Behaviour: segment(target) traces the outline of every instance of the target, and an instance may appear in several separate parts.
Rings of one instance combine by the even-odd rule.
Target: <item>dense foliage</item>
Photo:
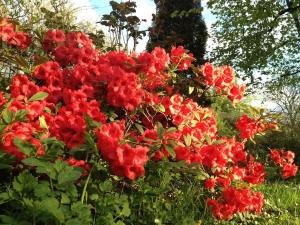
[[[57,29],[44,32],[41,43],[43,58],[49,59],[39,63],[40,55],[35,55],[31,63],[19,56],[25,66],[13,77],[8,90],[1,90],[0,95],[1,118],[0,122],[1,148],[1,167],[6,173],[2,180],[0,199],[0,220],[5,224],[192,224],[202,220],[202,215],[211,212],[218,220],[229,220],[239,218],[243,221],[254,218],[262,212],[264,204],[264,195],[255,188],[264,182],[266,173],[263,163],[258,161],[254,156],[245,150],[245,143],[255,135],[277,127],[262,111],[257,118],[244,115],[235,122],[239,136],[227,137],[219,135],[215,114],[211,108],[202,107],[191,99],[179,94],[176,79],[184,71],[190,68],[193,58],[182,46],[174,47],[169,55],[164,49],[157,47],[151,51],[128,55],[122,51],[112,51],[104,53],[94,47],[92,40],[83,32],[67,32]],[[215,67],[207,63],[199,67],[192,67],[195,74],[206,88],[205,94],[217,94],[228,98],[235,106],[242,98],[246,87],[236,83],[234,71],[230,66]],[[11,19],[1,19],[0,37],[7,47],[25,51],[35,38],[17,30]],[[269,157],[281,171],[283,180],[295,176],[298,167],[293,163],[294,152],[273,149]]]
[[[290,76],[299,74],[299,49],[300,27],[300,2],[296,0],[277,1],[269,0],[252,1],[248,0],[237,1],[217,0],[209,0],[207,4],[216,17],[216,21],[213,26],[214,34],[214,42],[217,43],[214,47],[212,58],[217,62],[233,65],[241,74],[245,78],[251,78],[251,82],[256,84],[262,82],[269,78],[277,78],[281,76]],[[257,71],[262,77],[258,78]]]

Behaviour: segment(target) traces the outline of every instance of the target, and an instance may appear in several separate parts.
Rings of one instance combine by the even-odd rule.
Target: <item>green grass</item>
[[[300,174],[298,173],[297,177],[291,179],[287,181],[277,180],[268,181],[263,185],[258,188],[258,190],[264,193],[265,197],[265,212],[270,218],[272,222],[267,224],[276,224],[289,225],[287,224],[296,225],[300,225]]]

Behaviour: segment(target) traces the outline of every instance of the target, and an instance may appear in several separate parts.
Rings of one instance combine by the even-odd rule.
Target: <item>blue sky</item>
[[[110,0],[90,0],[93,7],[95,7],[95,9],[100,15],[102,14],[109,13],[111,9],[110,4],[109,5]],[[150,0],[146,0],[142,1],[145,2],[150,5],[154,8],[155,8],[155,6],[154,1]],[[121,2],[120,0],[116,0],[117,2]],[[136,2],[140,1],[142,0],[138,0]]]

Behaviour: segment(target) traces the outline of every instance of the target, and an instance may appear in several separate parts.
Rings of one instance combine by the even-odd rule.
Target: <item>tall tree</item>
[[[202,64],[204,61],[204,57],[207,38],[207,29],[201,13],[202,9],[200,0],[154,0],[156,7],[156,15],[153,15],[153,25],[150,29],[149,40],[147,47],[148,50],[152,50],[154,47],[159,46],[163,47],[169,50],[173,46],[183,45],[184,47],[192,52],[197,60],[197,64]]]
[[[270,76],[264,76],[263,81],[268,77],[275,78],[289,76],[299,74],[300,68],[300,0],[261,0],[257,1],[249,0],[209,0],[207,4],[217,19],[216,23],[213,26],[213,35],[217,44],[214,49],[212,55],[212,60],[219,63],[233,65],[245,79],[250,78],[253,84],[260,81],[254,73]]]

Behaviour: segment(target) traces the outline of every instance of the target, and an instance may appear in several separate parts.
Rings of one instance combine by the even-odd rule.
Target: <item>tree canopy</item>
[[[214,47],[211,60],[223,64],[231,64],[238,70],[244,79],[250,78],[252,83],[259,83],[261,78],[253,75],[258,71],[261,75],[270,75],[273,78],[284,77],[298,74],[300,71],[300,56],[299,52],[300,38],[300,0],[262,0],[258,1],[248,0],[209,0],[207,4],[217,18],[216,22],[213,26],[214,42],[218,44]],[[265,76],[262,80],[267,80]]]

